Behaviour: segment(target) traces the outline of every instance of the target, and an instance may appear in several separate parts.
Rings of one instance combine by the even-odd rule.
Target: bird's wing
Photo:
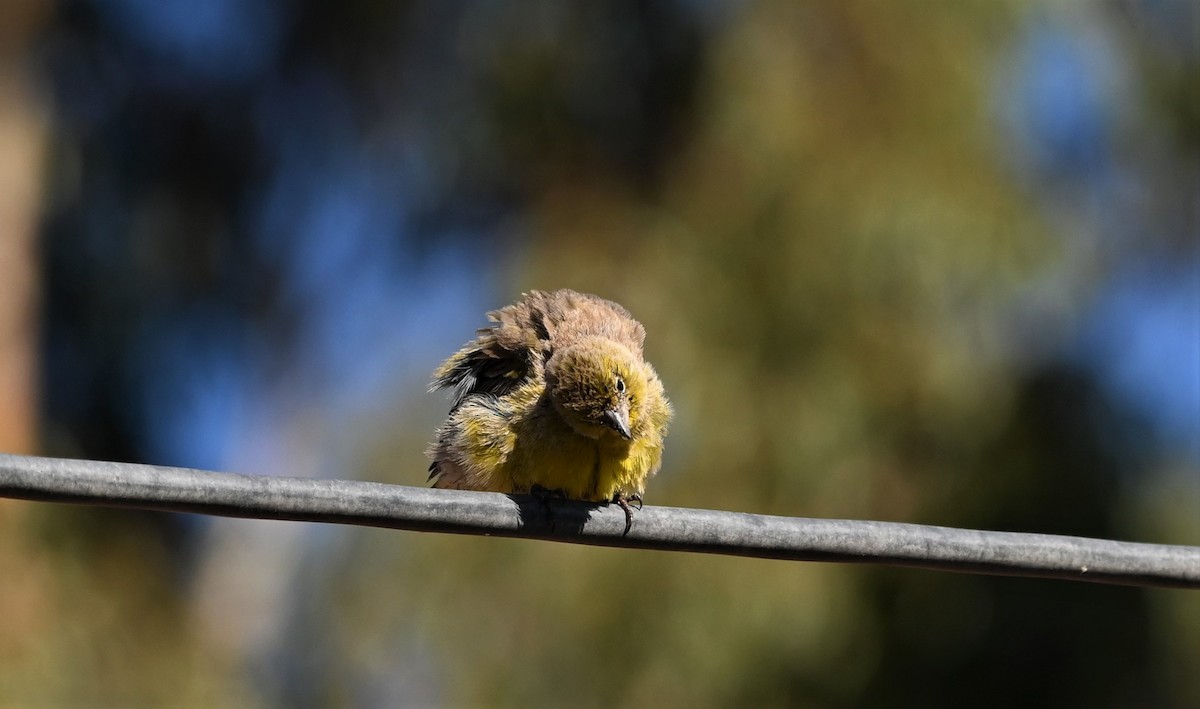
[[[505,395],[527,380],[530,369],[530,354],[527,350],[506,348],[488,334],[481,334],[479,338],[450,357],[436,372],[431,388],[454,388],[453,408],[457,408],[468,397],[474,394],[481,394],[499,397]]]
[[[435,373],[431,389],[454,387],[454,408],[460,406],[466,398],[474,394],[502,397],[533,377],[541,376],[542,364],[550,349],[550,335],[544,324],[544,312],[527,298],[519,302],[489,313],[488,318],[497,324],[479,330],[475,339],[449,358]]]
[[[448,359],[435,373],[431,389],[454,388],[454,409],[474,393],[501,397],[526,382],[543,376],[543,365],[556,348],[568,345],[579,338],[600,336],[620,342],[640,356],[645,333],[643,327],[622,306],[599,297],[564,289],[552,292],[529,291],[518,302],[489,313],[487,318],[497,324],[479,330],[476,338]]]

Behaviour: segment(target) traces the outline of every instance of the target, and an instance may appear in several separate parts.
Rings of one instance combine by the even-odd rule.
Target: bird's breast
[[[617,491],[635,492],[641,488],[631,483],[637,480],[635,446],[614,436],[603,436],[597,440],[578,434],[557,415],[532,421],[518,426],[517,445],[509,460],[511,477],[517,490],[528,490],[536,486],[552,490],[560,490],[569,498],[607,503]]]

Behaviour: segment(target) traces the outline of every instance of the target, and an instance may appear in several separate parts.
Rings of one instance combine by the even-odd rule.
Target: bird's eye
[[[616,389],[618,393],[624,393],[626,390],[626,386],[624,380],[619,375],[616,379]]]

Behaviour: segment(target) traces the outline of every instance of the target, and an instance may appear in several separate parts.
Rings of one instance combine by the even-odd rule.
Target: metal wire
[[[441,490],[356,481],[253,476],[146,465],[0,454],[0,497],[242,517],[361,525],[418,531],[528,538],[582,544],[671,551],[684,551],[791,560],[883,564],[958,572],[1037,577],[1141,586],[1200,588],[1200,547],[1135,543],[1054,535],[973,530],[886,522],[780,517],[711,510],[648,506],[636,513],[632,528],[626,535],[624,513],[619,507],[517,495]]]

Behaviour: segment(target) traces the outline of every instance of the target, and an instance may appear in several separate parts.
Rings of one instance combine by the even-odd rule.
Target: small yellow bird
[[[599,297],[564,289],[553,292],[530,291],[515,303],[487,314],[496,325],[478,330],[478,336],[443,363],[435,373],[431,389],[454,387],[453,407],[429,452],[433,487],[513,493],[545,491],[580,500],[617,503],[625,510],[628,529],[631,501],[640,502],[646,480],[659,469],[671,409],[662,384],[652,366],[643,359],[644,328],[622,306]]]

